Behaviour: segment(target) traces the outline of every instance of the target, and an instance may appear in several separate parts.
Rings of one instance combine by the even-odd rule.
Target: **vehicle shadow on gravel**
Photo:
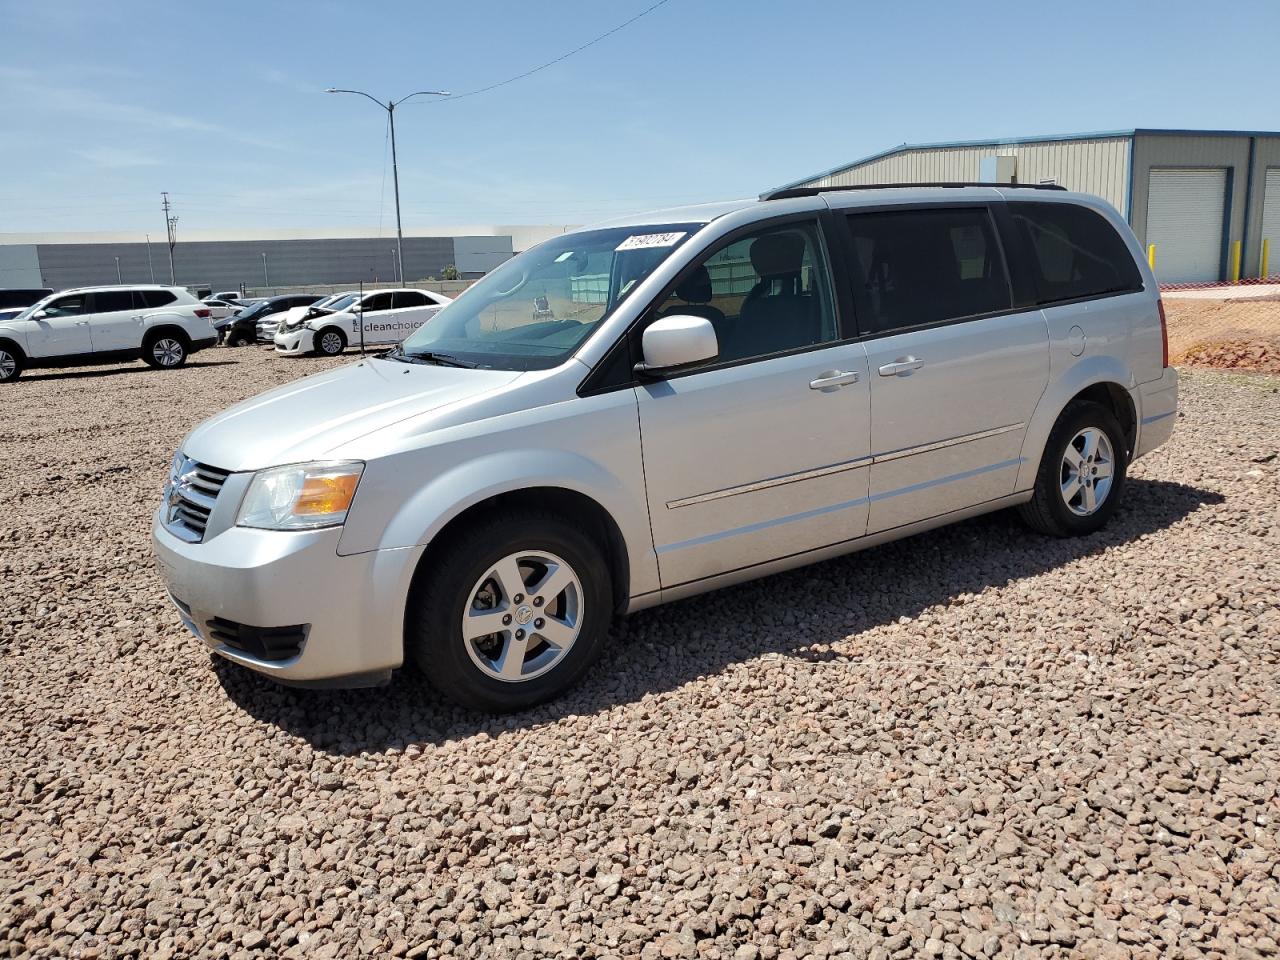
[[[26,372],[19,382],[26,383],[44,381],[56,381],[103,377],[123,374],[146,373],[153,373],[157,372],[154,368],[144,365],[142,366],[100,367],[71,369],[45,368],[45,372],[35,374]],[[176,369],[180,370],[212,367],[236,364],[235,360],[218,360],[216,361],[191,361]]]
[[[1103,531],[1083,539],[1059,540],[1030,533],[1010,510],[988,515],[837,559],[642,612],[616,623],[606,654],[579,686],[555,702],[509,716],[480,715],[454,706],[438,695],[415,670],[401,670],[389,687],[350,691],[293,690],[215,658],[218,678],[226,693],[249,714],[310,742],[317,750],[339,754],[376,752],[537,726],[566,716],[596,713],[715,674],[729,665],[767,655],[819,660],[835,656],[814,649],[989,587],[1001,587],[1140,538],[1172,525],[1203,506],[1222,503],[1222,495],[1185,484],[1130,478],[1122,508]]]

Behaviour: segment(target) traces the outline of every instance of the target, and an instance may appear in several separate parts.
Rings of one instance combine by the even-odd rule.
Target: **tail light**
[[[1158,299],[1158,306],[1162,343],[1162,364],[1163,368],[1168,368],[1169,364],[1169,352],[1167,323],[1164,305],[1162,299]]]
[[[194,315],[200,318],[207,319],[211,317],[212,313],[211,309],[201,308],[194,309]]]

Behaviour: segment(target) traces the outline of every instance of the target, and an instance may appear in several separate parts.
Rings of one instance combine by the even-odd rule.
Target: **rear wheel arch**
[[[1100,381],[1089,386],[1075,394],[1067,403],[1059,414],[1059,419],[1069,408],[1082,403],[1095,402],[1110,410],[1116,418],[1124,432],[1130,458],[1135,448],[1137,437],[1137,413],[1130,393],[1121,385],[1112,381]]]
[[[143,350],[149,349],[150,345],[162,337],[172,337],[185,345],[189,349],[191,342],[190,335],[180,326],[174,324],[164,323],[147,329],[143,338]]]

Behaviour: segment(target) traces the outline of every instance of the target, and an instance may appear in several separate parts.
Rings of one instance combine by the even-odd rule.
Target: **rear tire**
[[[325,356],[338,356],[346,349],[347,340],[343,331],[336,327],[326,327],[315,334],[313,342],[315,351],[319,354]]]
[[[432,685],[451,700],[471,709],[498,712],[519,710],[555,698],[577,683],[603,650],[612,616],[612,583],[605,552],[593,537],[557,516],[537,512],[503,511],[452,535],[429,560],[411,592],[406,613],[406,643],[410,656]]]
[[[185,338],[173,333],[164,332],[147,339],[143,349],[143,359],[148,365],[158,369],[175,369],[184,365],[190,352]]]
[[[1095,402],[1083,402],[1070,406],[1061,414],[1048,439],[1038,471],[1032,499],[1018,508],[1022,519],[1036,531],[1055,537],[1083,536],[1095,532],[1105,525],[1118,507],[1127,475],[1128,447],[1124,432],[1114,414],[1107,407]]]
[[[23,354],[14,346],[7,343],[0,343],[0,383],[13,382],[19,378],[25,366]]]

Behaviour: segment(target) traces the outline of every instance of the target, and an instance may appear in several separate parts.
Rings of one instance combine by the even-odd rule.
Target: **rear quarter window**
[[[1086,207],[1071,203],[1011,202],[1007,205],[1015,227],[1017,240],[1024,250],[1023,261],[1031,273],[1038,305],[1117,294],[1141,290],[1144,283],[1128,246],[1109,222],[1100,214]]]
[[[150,308],[156,308],[165,306],[174,302],[177,298],[172,292],[164,290],[145,290],[141,291],[137,291],[135,295],[141,298],[145,307]]]

